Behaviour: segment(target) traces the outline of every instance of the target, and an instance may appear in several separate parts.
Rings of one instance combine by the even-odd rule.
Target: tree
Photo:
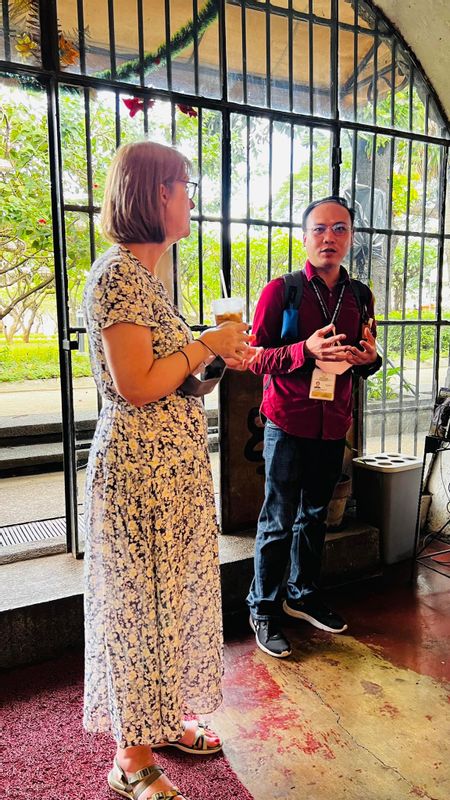
[[[39,107],[39,102],[29,103],[12,98],[10,91],[6,90],[3,100],[0,122],[3,136],[5,161],[11,165],[3,174],[1,201],[0,254],[0,320],[13,313],[12,334],[27,311],[26,330],[38,312],[53,281],[53,250],[52,243],[46,120]],[[10,333],[5,329],[7,339]]]

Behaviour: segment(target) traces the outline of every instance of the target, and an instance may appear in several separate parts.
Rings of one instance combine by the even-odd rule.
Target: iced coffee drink
[[[216,325],[219,325],[224,322],[242,322],[243,318],[244,302],[242,298],[231,297],[227,298],[222,298],[212,302],[212,309],[215,319]]]

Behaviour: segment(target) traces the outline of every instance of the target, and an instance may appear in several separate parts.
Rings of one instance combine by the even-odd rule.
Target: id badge
[[[315,399],[329,401],[333,401],[335,391],[336,375],[332,373],[326,373],[317,367],[315,367],[312,374],[309,397],[311,399]]]

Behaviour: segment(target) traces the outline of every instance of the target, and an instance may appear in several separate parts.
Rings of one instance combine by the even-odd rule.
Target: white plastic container
[[[422,460],[415,457],[390,453],[381,453],[353,459],[353,491],[357,506],[358,518],[377,527],[380,531],[382,556],[385,563],[391,564],[413,556],[418,503],[421,488]]]

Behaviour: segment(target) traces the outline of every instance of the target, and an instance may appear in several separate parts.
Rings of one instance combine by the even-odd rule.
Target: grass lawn
[[[57,378],[60,373],[59,364],[58,343],[56,337],[33,337],[29,343],[15,341],[8,345],[4,339],[0,339],[0,382],[11,382],[40,379]],[[75,351],[72,355],[72,369],[74,377],[83,377],[92,375],[88,354],[81,354]]]

